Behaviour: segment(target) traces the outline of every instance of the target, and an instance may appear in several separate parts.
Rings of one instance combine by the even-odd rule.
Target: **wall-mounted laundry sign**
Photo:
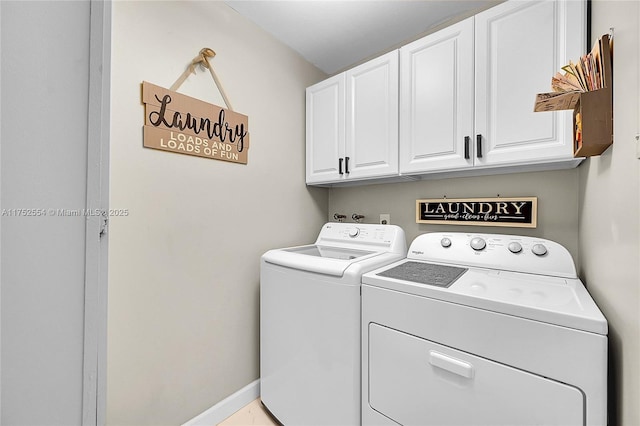
[[[143,132],[143,143],[144,147],[225,161],[247,164],[249,143],[248,117],[228,109],[193,98],[147,82],[142,82],[142,100],[145,106],[145,120]]]
[[[424,199],[416,200],[416,222],[428,224],[469,225],[536,228],[537,224],[537,197],[519,197],[517,198],[481,198],[459,199]]]

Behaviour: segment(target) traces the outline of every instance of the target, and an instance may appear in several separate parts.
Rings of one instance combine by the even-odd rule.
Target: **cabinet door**
[[[476,50],[476,132],[482,136],[482,156],[476,163],[483,165],[530,163],[572,158],[573,154],[572,118],[571,111],[533,113],[535,94],[551,91],[551,78],[571,59],[575,61],[583,54],[585,47],[585,6],[583,1],[552,1],[509,1],[476,15]]]
[[[341,74],[318,83],[306,89],[306,183],[327,183],[340,181],[344,176],[339,169],[339,159],[344,157],[345,118],[345,75]]]
[[[466,168],[473,166],[473,90],[474,76],[473,53],[473,17],[400,48],[400,71],[401,77],[400,102],[400,173],[405,174]],[[465,151],[465,137],[469,137],[468,149]]]
[[[346,72],[346,129],[345,164],[347,179],[356,179],[398,175],[398,51],[393,51],[350,70]]]

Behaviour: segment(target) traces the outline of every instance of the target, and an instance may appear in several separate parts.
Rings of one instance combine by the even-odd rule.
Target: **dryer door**
[[[466,424],[494,426],[531,425],[584,425],[584,402],[582,392],[577,388],[464,352],[372,323],[369,327],[369,403],[373,409],[402,425],[459,425]]]

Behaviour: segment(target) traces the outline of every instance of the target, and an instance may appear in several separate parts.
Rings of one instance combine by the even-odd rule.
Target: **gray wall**
[[[64,216],[51,212],[60,209],[83,209],[86,203],[89,28],[89,2],[39,2],[1,1],[1,66],[2,154],[0,166],[1,176],[1,206],[7,213],[1,219],[1,340],[1,370],[2,424],[12,425],[29,424],[80,424],[82,417],[82,381],[84,306],[85,218],[80,216]],[[10,209],[44,209],[44,216],[14,216]]]
[[[221,2],[181,1],[113,2],[112,33],[111,209],[129,209],[129,217],[112,218],[109,245],[109,279],[107,424],[179,424],[191,419],[259,377],[259,260],[262,253],[272,248],[312,242],[326,218],[327,190],[305,188],[304,133],[304,88],[325,77],[314,67]],[[218,54],[211,61],[235,110],[248,116],[251,145],[248,152],[248,165],[243,165],[143,148],[141,132],[144,116],[139,87],[143,80],[169,88],[203,46],[211,48]],[[200,69],[181,86],[180,92],[217,105],[224,105],[209,73]]]
[[[391,223],[401,226],[405,230],[408,245],[417,236],[426,232],[449,231],[533,235],[553,240],[567,247],[577,262],[578,256],[578,219],[577,169],[569,170],[443,179],[339,188],[331,188],[329,198],[329,219],[336,213],[346,214],[349,222],[353,212],[365,215],[364,222],[377,223],[381,213],[391,213]],[[538,227],[534,229],[522,228],[437,225],[416,224],[416,200],[424,198],[473,198],[498,196],[504,197],[533,196],[538,197]]]
[[[581,257],[580,275],[609,322],[610,356],[612,365],[610,394],[612,425],[640,425],[640,189],[640,161],[637,157],[636,136],[640,131],[640,1],[612,1],[594,0],[592,6],[592,42],[600,35],[608,33],[610,26],[614,29],[614,144],[602,156],[589,159],[579,168],[579,238]]]

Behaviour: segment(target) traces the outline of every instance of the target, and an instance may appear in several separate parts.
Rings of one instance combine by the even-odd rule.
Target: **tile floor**
[[[229,417],[217,425],[220,426],[279,426],[279,423],[273,419],[263,406],[259,398],[258,398]]]

